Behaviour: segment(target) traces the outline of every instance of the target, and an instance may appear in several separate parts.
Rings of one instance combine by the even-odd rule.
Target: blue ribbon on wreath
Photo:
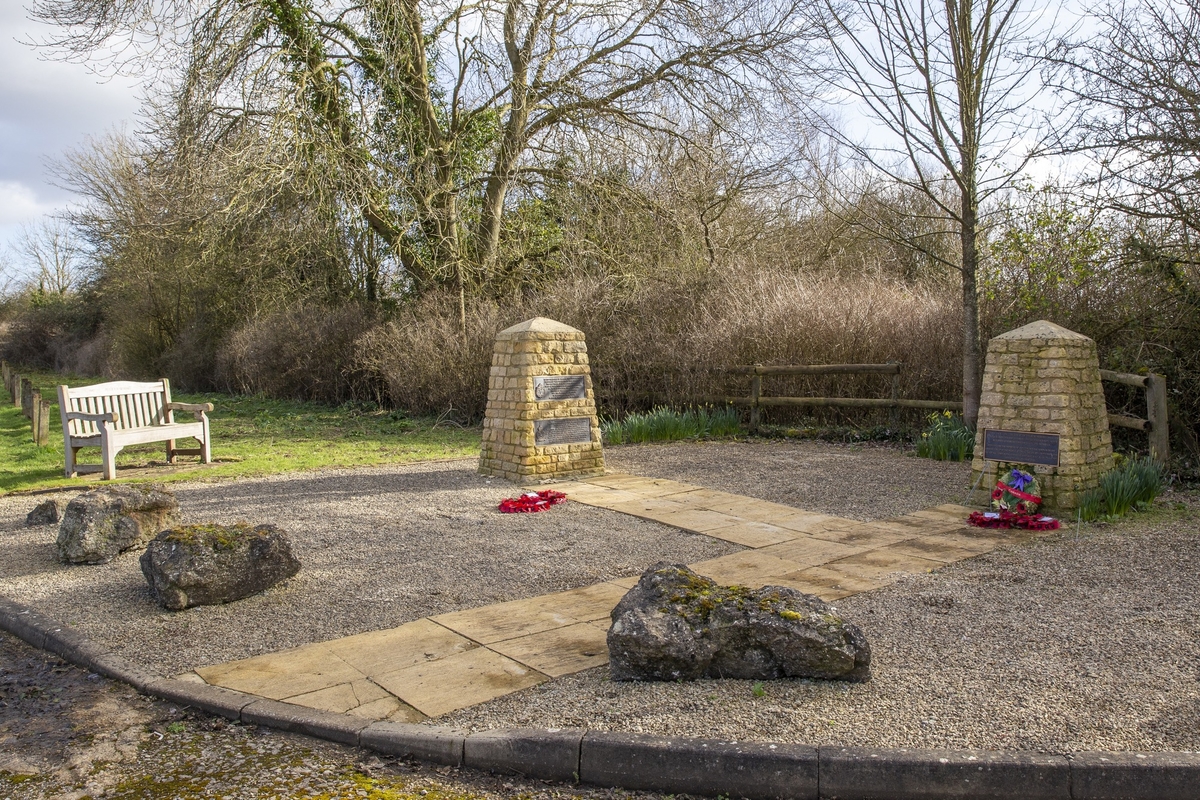
[[[1011,472],[1009,484],[1011,486],[1019,491],[1024,491],[1025,487],[1029,485],[1034,481],[1030,474],[1015,469]]]

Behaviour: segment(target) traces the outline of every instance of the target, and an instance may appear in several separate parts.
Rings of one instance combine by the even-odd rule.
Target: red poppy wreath
[[[555,505],[566,501],[566,494],[551,490],[545,490],[526,493],[516,498],[508,498],[501,501],[498,509],[503,513],[527,513],[544,511]]]
[[[971,525],[984,528],[1019,528],[1029,530],[1055,530],[1061,526],[1058,520],[1038,513],[1038,508],[1042,502],[1039,486],[1035,476],[1014,467],[1006,478],[998,481],[992,493],[992,510],[985,512],[972,512],[967,520]]]

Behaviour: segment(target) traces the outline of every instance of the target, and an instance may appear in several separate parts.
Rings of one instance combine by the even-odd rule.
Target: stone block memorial
[[[479,473],[522,483],[596,476],[604,474],[603,453],[584,334],[575,328],[538,316],[499,332],[495,341],[482,439]]]
[[[1093,339],[1042,319],[995,337],[988,343],[971,479],[989,490],[1014,469],[1030,469],[1037,483],[1044,509],[1061,511],[1077,508],[1083,493],[1098,486],[1101,475],[1113,468],[1113,453],[1096,346]]]

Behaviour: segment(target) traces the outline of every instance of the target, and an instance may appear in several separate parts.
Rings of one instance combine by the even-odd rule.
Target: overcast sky
[[[16,239],[21,225],[72,202],[72,194],[52,185],[48,162],[83,144],[89,136],[99,136],[116,128],[134,129],[137,106],[137,81],[129,78],[103,79],[91,74],[84,65],[48,60],[36,49],[22,42],[43,38],[48,29],[29,20],[22,0],[0,0],[0,253]]]

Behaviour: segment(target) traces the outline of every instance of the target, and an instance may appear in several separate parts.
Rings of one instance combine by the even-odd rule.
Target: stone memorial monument
[[[1041,487],[1044,509],[1050,511],[1076,508],[1083,493],[1097,486],[1100,476],[1113,467],[1112,446],[1095,342],[1087,337],[1042,319],[996,337],[988,343],[972,470],[972,482],[981,479],[983,488],[990,490],[1003,472],[1014,467],[1033,468]]]
[[[603,456],[584,333],[551,319],[536,317],[501,331],[495,341],[478,472],[522,483],[593,476],[604,474]]]

